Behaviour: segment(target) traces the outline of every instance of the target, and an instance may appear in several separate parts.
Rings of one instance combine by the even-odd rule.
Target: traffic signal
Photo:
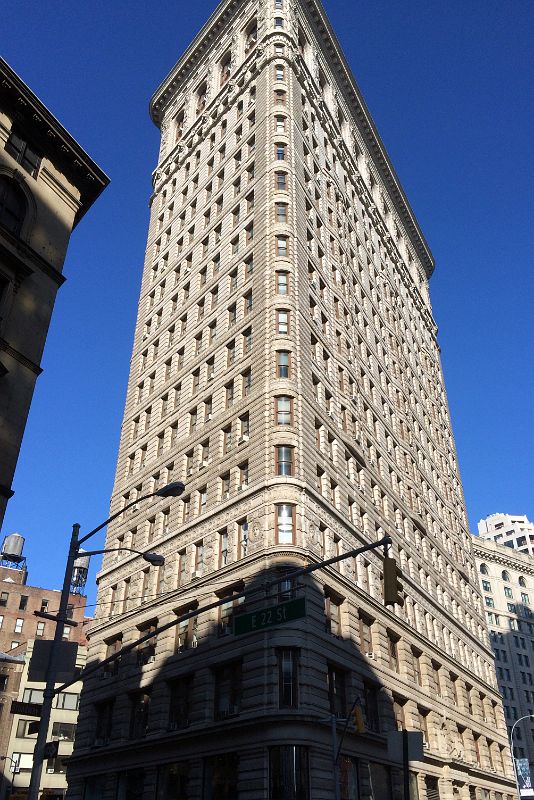
[[[352,714],[353,722],[356,733],[365,733],[365,723],[363,713],[361,706],[356,705],[353,710]]]
[[[393,605],[397,604],[401,606],[404,604],[404,590],[401,580],[402,574],[393,557],[385,556],[383,563],[383,583],[384,605]]]
[[[59,746],[59,740],[54,740],[56,741],[46,742],[44,747],[43,754],[45,759],[53,759],[57,758],[58,754]]]

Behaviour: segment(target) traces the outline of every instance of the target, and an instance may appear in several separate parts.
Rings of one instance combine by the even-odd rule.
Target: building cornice
[[[500,565],[515,569],[520,572],[534,576],[534,560],[530,555],[519,553],[513,549],[497,543],[489,541],[473,536],[473,551],[475,558],[487,561],[491,561]]]
[[[75,225],[79,221],[109,183],[109,178],[98,166],[21,79],[1,57],[0,59],[0,108],[6,112],[16,125],[18,122],[28,136],[33,136],[33,140],[44,150],[43,155],[62,171],[67,178],[81,193],[80,205],[75,218]]]
[[[154,123],[160,127],[166,108],[170,102],[181,83],[186,80],[198,62],[210,49],[221,29],[238,10],[242,5],[242,0],[224,0],[218,6],[193,40],[188,48],[153,94],[149,104],[149,113]]]
[[[373,162],[387,189],[428,278],[432,275],[435,263],[431,252],[397,176],[352,72],[319,0],[299,0],[301,7],[313,23],[321,39],[321,45],[328,56],[330,65],[336,74],[346,100],[365,142]],[[160,126],[166,109],[176,92],[201,59],[209,51],[222,28],[242,4],[237,0],[227,0],[221,3],[202,28],[186,51],[154,93],[149,106],[150,115],[155,124]]]
[[[434,269],[434,259],[405,194],[359,88],[350,66],[346,60],[341,47],[328,19],[320,0],[300,0],[303,7],[308,13],[316,28],[322,36],[322,43],[325,51],[328,55],[331,68],[335,68],[339,82],[345,93],[345,97],[354,115],[374,163],[387,187],[412,243],[422,263],[427,277],[431,276]]]

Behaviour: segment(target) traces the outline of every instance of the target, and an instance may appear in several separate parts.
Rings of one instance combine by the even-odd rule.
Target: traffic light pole
[[[340,800],[340,788],[339,777],[338,756],[337,733],[337,720],[336,715],[332,712],[331,717],[332,743],[333,775],[334,781],[334,794],[335,800]]]
[[[402,733],[403,766],[404,797],[404,800],[410,800],[410,783],[409,760],[409,748],[408,731],[403,728]]]

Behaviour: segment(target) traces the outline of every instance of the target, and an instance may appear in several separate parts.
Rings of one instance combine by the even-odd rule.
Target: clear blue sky
[[[326,9],[437,262],[431,291],[470,522],[495,511],[534,514],[532,490],[534,363],[533,289],[534,219],[534,4],[529,0],[372,0],[325,0]],[[111,185],[74,232],[65,267],[67,282],[59,294],[15,478],[15,496],[10,502],[2,533],[20,531],[25,537],[32,584],[60,586],[71,522],[78,521],[86,531],[106,517],[113,481],[147,230],[151,172],[157,163],[158,133],[147,114],[148,99],[217,4],[214,0],[186,3],[175,0],[92,0],[83,2],[20,0],[3,8],[3,56],[112,179]]]

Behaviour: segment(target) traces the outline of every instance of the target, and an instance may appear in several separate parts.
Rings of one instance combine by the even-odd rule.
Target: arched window
[[[255,46],[257,42],[257,24],[256,20],[253,20],[246,29],[245,34],[245,55],[247,55]]]
[[[220,86],[222,86],[229,80],[231,71],[231,54],[227,53],[222,60],[220,66]]]
[[[479,568],[480,573],[484,575],[488,575],[488,569],[486,564],[482,563]]]
[[[197,91],[196,96],[196,111],[197,115],[203,111],[206,106],[207,100],[207,84],[208,83],[204,82]]]
[[[502,573],[502,580],[506,582],[510,582],[510,577],[509,573],[505,570],[503,570]]]
[[[519,586],[523,587],[524,589],[526,586],[526,581],[524,577],[523,576],[519,576],[518,580]]]
[[[22,226],[27,210],[27,206],[26,199],[23,192],[15,182],[4,176],[0,176],[0,225],[7,229],[12,233],[16,235],[20,234]]]
[[[177,142],[181,139],[183,134],[184,128],[185,114],[183,109],[175,118],[175,142]]]

